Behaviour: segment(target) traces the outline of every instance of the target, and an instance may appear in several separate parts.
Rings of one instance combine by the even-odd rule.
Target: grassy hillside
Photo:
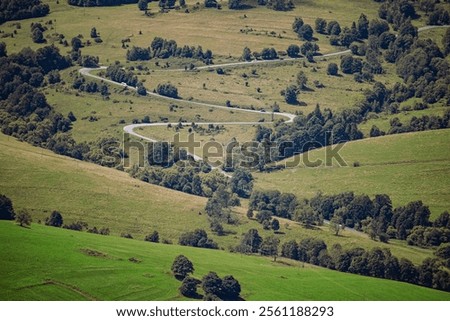
[[[154,230],[158,231],[161,238],[177,243],[179,235],[183,232],[200,228],[205,229],[220,246],[226,249],[239,243],[242,235],[251,228],[257,228],[262,236],[273,235],[273,231],[265,231],[256,221],[247,219],[245,207],[234,208],[234,212],[239,221],[239,225],[225,225],[226,235],[218,237],[210,231],[207,216],[197,214],[204,211],[205,199],[144,183],[131,178],[125,173],[115,170],[53,154],[52,152],[21,143],[10,137],[0,135],[0,193],[5,194],[11,198],[16,209],[27,209],[31,214],[35,222],[44,221],[53,209],[60,210],[67,224],[77,220],[86,221],[90,226],[109,227],[113,235],[119,235],[123,232],[131,233],[134,238],[141,239]],[[323,239],[330,246],[336,242],[347,248],[362,246],[368,249],[381,245],[364,234],[350,230],[343,231],[342,236],[337,237],[325,226],[314,229],[307,229],[292,221],[280,219],[281,227],[279,237],[282,242],[293,239],[302,239],[306,237],[317,237]],[[393,240],[388,244],[382,244],[391,250],[394,255],[407,258],[419,265],[425,258],[433,255],[431,250],[407,246],[405,242]]]
[[[189,227],[206,227],[207,221],[197,213],[203,210],[206,199],[148,184],[130,178],[127,173],[56,155],[51,152],[22,143],[17,142],[14,138],[0,135],[0,193],[5,194],[12,198],[16,209],[25,208],[29,210],[34,220],[43,220],[55,209],[59,210],[68,221],[81,220],[88,222],[90,226],[109,227],[114,234],[125,232],[142,236],[150,233],[154,230],[164,230],[162,237],[170,239],[175,238]]]
[[[405,205],[409,201],[420,200],[431,207],[432,217],[436,217],[442,212],[450,209],[450,192],[448,185],[450,178],[450,129],[442,130],[402,134],[362,140],[345,144],[340,153],[349,166],[341,167],[335,164],[331,167],[322,167],[312,168],[298,167],[268,174],[255,174],[257,187],[263,189],[278,189],[285,192],[291,192],[300,197],[311,197],[320,191],[329,194],[350,191],[372,195],[385,193],[391,196],[394,206]],[[319,149],[309,153],[309,160],[325,159],[325,149]],[[359,167],[353,167],[354,162],[359,162]]]
[[[232,274],[242,285],[242,297],[247,300],[450,300],[450,294],[409,284],[342,273],[307,265],[303,267],[296,262],[282,259],[275,263],[268,258],[254,256],[250,257],[218,251],[189,248],[172,245],[165,245],[71,231],[32,224],[31,228],[22,228],[10,222],[0,221],[0,249],[3,258],[0,270],[0,300],[182,300],[177,291],[180,284],[170,273],[170,267],[173,260],[178,254],[184,254],[194,263],[195,271],[194,276],[198,278],[210,271],[215,271],[221,276]],[[128,260],[132,257],[139,259],[141,263],[133,263]]]

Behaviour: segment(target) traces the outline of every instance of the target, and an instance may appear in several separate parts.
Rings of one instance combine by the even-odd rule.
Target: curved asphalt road
[[[192,105],[203,107],[231,110],[236,110],[241,112],[245,112],[268,115],[274,115],[287,118],[286,123],[292,123],[296,115],[285,112],[271,112],[239,108],[192,101],[177,99],[160,95],[151,91],[147,91],[147,95],[175,102],[181,102]],[[222,68],[226,67],[230,68],[235,67],[245,67],[260,64],[271,64],[283,62],[297,61],[306,60],[302,57],[300,58],[292,58],[269,60],[258,60],[211,65],[196,67],[195,70],[204,70]],[[161,122],[160,123],[138,124],[132,124],[124,126],[123,130],[127,133],[134,136],[150,142],[155,142],[156,140],[139,134],[134,131],[137,128],[144,127],[167,126],[169,123]],[[100,80],[118,86],[124,87],[124,85],[118,82],[95,75],[91,74],[92,71],[106,69],[107,67],[103,66],[98,68],[81,68],[79,71],[82,75]],[[195,124],[230,125],[252,125],[261,124],[261,122],[201,122]],[[339,56],[351,53],[350,49],[314,57],[317,60],[325,59],[330,57]],[[448,24],[443,26],[427,26],[418,28],[418,32],[424,31],[437,28],[446,28],[450,27]],[[183,69],[174,69],[170,70],[166,70],[164,71],[177,72],[186,71]],[[188,154],[196,160],[202,160],[202,158],[196,155]],[[126,85],[127,89],[136,90],[138,88]],[[182,125],[190,126],[191,122],[185,122]],[[177,125],[180,123],[171,123],[173,125]],[[230,176],[230,175],[222,171],[225,175]]]

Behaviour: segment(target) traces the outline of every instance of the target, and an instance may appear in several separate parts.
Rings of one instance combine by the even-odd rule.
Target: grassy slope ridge
[[[152,185],[130,178],[127,173],[57,155],[49,151],[18,142],[12,137],[0,135],[0,193],[5,194],[12,198],[16,209],[25,208],[30,211],[34,220],[44,220],[52,210],[59,210],[68,221],[81,220],[88,222],[90,226],[109,227],[112,233],[128,232],[134,235],[146,235],[155,230],[164,230],[164,237],[169,239],[176,238],[182,232],[191,227],[206,227],[207,221],[197,213],[204,210],[206,199]]]
[[[361,140],[347,143],[341,150],[340,154],[349,166],[342,167],[338,166],[310,168],[299,167],[268,174],[256,174],[256,187],[264,189],[278,189],[284,192],[291,192],[301,197],[313,197],[318,190],[329,194],[347,191],[372,195],[384,193],[390,195],[395,206],[404,205],[410,201],[421,200],[430,207],[433,219],[442,212],[450,209],[450,192],[448,185],[450,178],[450,129],[402,134]],[[309,152],[309,160],[324,159],[325,148]],[[353,162],[359,162],[361,167],[353,167]]]
[[[409,284],[342,273],[307,265],[303,267],[296,262],[280,259],[276,264],[268,258],[253,256],[245,256],[225,252],[143,242],[110,236],[108,237],[54,228],[33,224],[30,229],[17,226],[10,222],[0,221],[0,247],[3,259],[0,269],[0,300],[175,300],[182,299],[177,292],[180,283],[171,276],[170,267],[175,256],[182,253],[193,261],[195,269],[194,276],[198,278],[210,271],[215,271],[221,276],[231,274],[239,280],[242,286],[242,297],[247,300],[450,300],[450,294]],[[99,251],[103,256],[88,256],[86,250]],[[132,257],[139,259],[142,263],[132,263],[128,259]]]

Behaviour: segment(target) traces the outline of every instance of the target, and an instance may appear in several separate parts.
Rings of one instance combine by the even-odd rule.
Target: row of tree
[[[205,52],[201,46],[197,46],[197,47],[185,45],[181,47],[178,46],[175,40],[169,40],[159,37],[155,37],[149,47],[145,48],[133,46],[132,48],[128,50],[126,56],[127,60],[134,61],[143,60],[143,61],[155,58],[166,59],[171,57],[192,58],[201,60],[207,64],[211,64],[212,62],[213,55],[212,51],[208,49]]]
[[[136,3],[139,1],[137,0],[67,0],[68,4],[71,5],[83,7],[107,6],[115,6],[125,4],[129,4]]]
[[[359,247],[348,249],[343,249],[339,244],[335,244],[329,249],[324,241],[316,238],[306,238],[298,242],[294,240],[283,243],[281,251],[281,256],[288,258],[321,266],[338,271],[407,282],[446,291],[450,291],[450,274],[443,268],[448,261],[450,252],[448,249],[448,244],[439,249],[439,253],[442,257],[425,259],[421,265],[415,266],[410,260],[403,258],[399,259],[390,253],[390,249],[377,247],[367,250]]]
[[[39,0],[0,0],[0,24],[1,24],[7,21],[34,18],[46,16],[50,11],[49,4],[44,4]]]

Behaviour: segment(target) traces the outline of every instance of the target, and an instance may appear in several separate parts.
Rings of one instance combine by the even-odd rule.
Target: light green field
[[[320,191],[329,194],[347,191],[353,191],[357,193],[365,193],[371,196],[384,193],[391,196],[394,206],[405,205],[409,201],[421,200],[430,207],[433,219],[442,212],[450,209],[450,192],[449,188],[450,174],[450,129],[441,130],[395,135],[361,140],[345,144],[340,153],[343,159],[347,162],[348,166],[340,167],[335,164],[331,167],[325,167],[309,168],[299,167],[269,174],[255,174],[257,187],[264,189],[278,189],[282,191],[295,193],[297,196],[310,198]],[[325,149],[319,149],[309,153],[309,160],[325,159]],[[353,167],[354,162],[359,162],[361,167]]]
[[[1,300],[182,300],[177,290],[180,284],[170,273],[170,267],[173,260],[178,254],[184,254],[193,262],[195,269],[194,277],[200,278],[210,271],[215,271],[222,277],[230,274],[239,280],[242,288],[241,296],[246,300],[321,300],[450,300],[449,293],[403,283],[348,274],[298,263],[290,260],[280,259],[275,263],[269,258],[233,254],[225,252],[151,243],[108,236],[101,236],[32,224],[31,228],[22,228],[10,222],[0,221],[0,249],[3,257],[0,272]],[[139,259],[141,263],[132,263],[128,259],[132,257]],[[86,254],[95,252],[97,256]]]
[[[77,220],[83,220],[91,226],[102,227],[109,227],[113,235],[119,235],[123,232],[131,233],[135,239],[142,239],[154,230],[158,231],[161,239],[166,239],[176,243],[181,233],[199,228],[205,229],[218,245],[226,250],[239,244],[242,234],[253,228],[257,228],[262,236],[273,235],[273,231],[265,231],[256,221],[247,219],[245,201],[242,207],[234,208],[234,215],[239,219],[239,225],[224,225],[226,235],[219,237],[210,231],[207,216],[197,214],[204,211],[206,199],[145,183],[131,178],[125,173],[115,170],[53,154],[49,151],[18,142],[11,137],[0,135],[0,160],[3,164],[0,168],[0,193],[10,196],[16,210],[27,209],[35,222],[42,221],[54,210],[60,211],[67,224]],[[341,236],[337,237],[325,226],[314,229],[307,229],[292,221],[280,219],[281,227],[278,236],[282,242],[294,239],[298,240],[308,237],[316,237],[322,239],[330,246],[335,243],[340,243],[345,248],[360,246],[369,249],[378,246],[388,247],[395,256],[407,258],[419,265],[425,258],[433,256],[433,250],[407,246],[405,242],[392,240],[388,245],[371,240],[366,234],[350,230],[343,231]]]
[[[187,14],[182,11],[173,10],[165,14],[158,13],[159,9],[157,2],[150,2],[149,7],[151,12],[156,14],[148,18],[138,9],[136,4],[111,7],[94,7],[88,8],[69,6],[66,1],[43,0],[50,5],[50,16],[22,21],[22,28],[14,38],[5,38],[10,53],[26,45],[36,49],[39,45],[31,43],[29,26],[30,22],[54,20],[54,29],[45,32],[45,36],[56,32],[64,34],[69,43],[71,38],[81,33],[88,40],[91,28],[96,27],[103,40],[103,44],[95,44],[84,49],[83,53],[99,56],[102,63],[112,62],[116,60],[124,61],[126,50],[121,48],[121,39],[130,38],[129,46],[148,46],[155,36],[176,40],[179,45],[201,45],[204,49],[208,48],[218,55],[239,57],[244,47],[248,46],[254,51],[260,51],[265,47],[275,46],[277,50],[285,50],[292,43],[300,43],[291,26],[295,16],[302,16],[305,22],[314,26],[314,22],[317,17],[322,17],[328,20],[337,19],[342,26],[350,26],[363,11],[370,18],[376,17],[378,4],[372,1],[362,0],[349,1],[341,0],[331,2],[324,0],[314,1],[310,0],[297,2],[294,10],[287,12],[278,12],[256,5],[256,1],[247,1],[248,4],[255,3],[255,8],[248,10],[228,10],[226,3],[222,3],[223,10],[210,9],[192,10],[195,0],[186,1],[191,12]],[[322,52],[334,51],[324,35],[316,35],[323,44]],[[1,29],[9,32],[13,30],[7,22]],[[241,29],[252,29],[252,32],[242,33]],[[52,43],[50,38],[47,42]]]

